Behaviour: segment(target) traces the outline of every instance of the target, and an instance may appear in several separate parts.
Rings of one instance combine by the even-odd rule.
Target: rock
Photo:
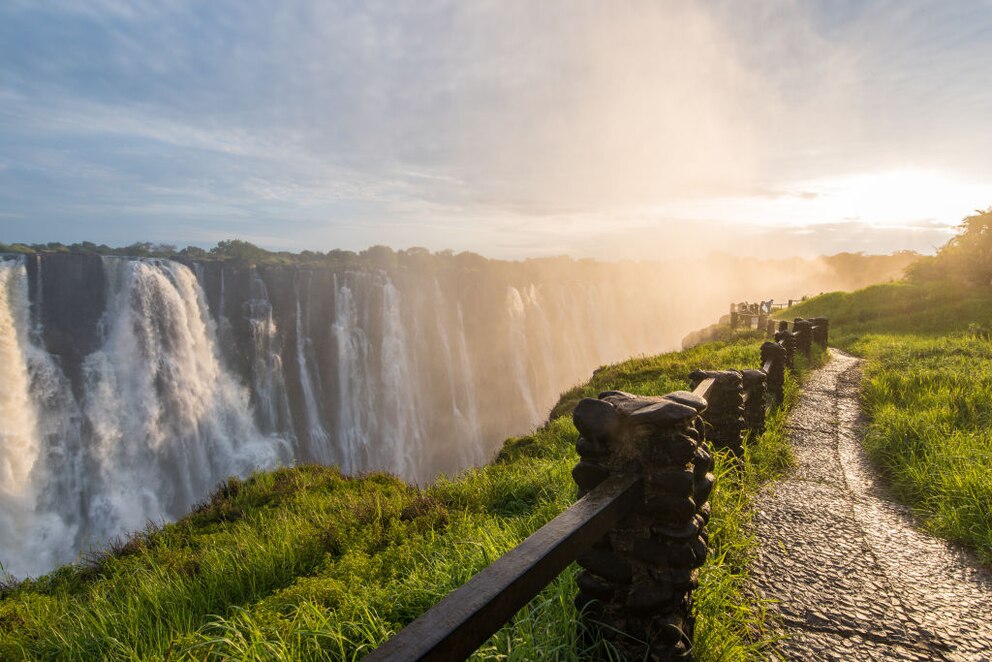
[[[631,396],[630,394],[618,395],[610,395],[602,401],[609,403],[615,407],[620,413],[629,415],[639,410],[663,402],[667,402],[666,398],[659,396]]]
[[[615,407],[606,401],[586,398],[578,403],[573,412],[573,421],[582,436],[597,441],[608,439],[618,431],[620,424],[620,417]]]
[[[696,537],[700,532],[700,528],[703,523],[702,519],[697,514],[690,523],[682,527],[652,526],[652,532],[655,536],[680,540],[685,540]]]
[[[696,503],[690,498],[667,495],[661,495],[646,499],[643,506],[644,510],[653,514],[661,525],[679,527],[684,525],[691,520],[696,511]]]
[[[633,394],[627,392],[616,390],[610,390],[599,393],[597,397],[602,400],[607,400],[608,398],[615,397],[626,399],[635,399],[639,397]]]
[[[672,587],[666,584],[651,582],[645,582],[632,589],[627,597],[626,606],[627,610],[636,614],[644,614],[653,612],[673,597]]]
[[[590,458],[592,459],[601,458],[609,455],[609,449],[605,444],[598,440],[592,440],[583,436],[578,438],[575,445],[577,453],[583,458]]]
[[[693,545],[688,543],[678,543],[668,545],[666,551],[669,565],[674,568],[683,568],[694,567],[696,556]]]
[[[672,468],[652,473],[647,476],[647,483],[650,488],[661,492],[681,497],[687,497],[692,495],[695,484],[694,475],[692,471],[681,469]]]
[[[670,393],[665,396],[668,399],[693,408],[698,412],[702,411],[707,407],[707,403],[705,399],[689,391],[683,391],[681,390]]]
[[[579,574],[576,582],[580,590],[587,595],[598,600],[608,600],[613,596],[614,588],[606,581],[597,577],[590,572],[586,571]]]
[[[701,446],[697,446],[694,452],[693,460],[694,471],[697,476],[704,476],[709,472],[713,470],[715,465],[712,454]]]
[[[586,491],[591,490],[601,483],[609,474],[608,469],[602,465],[586,461],[581,461],[572,469],[572,475],[579,488]]]
[[[747,369],[742,372],[742,378],[746,389],[751,384],[758,382],[762,382],[766,379],[766,375],[762,370],[752,369]]]
[[[690,421],[696,414],[696,409],[667,399],[662,400],[638,409],[630,414],[630,422],[637,425],[652,426],[671,426],[676,423]]]
[[[697,537],[690,543],[695,559],[693,563],[693,567],[699,567],[704,563],[709,551],[707,544],[701,538]]]
[[[658,540],[641,538],[635,541],[631,554],[637,559],[653,566],[656,571],[667,570],[669,564],[666,545]]]
[[[698,503],[702,503],[707,501],[712,491],[715,481],[715,476],[711,473],[706,473],[705,476],[696,482],[693,498]]]
[[[578,556],[577,561],[582,567],[611,582],[622,584],[629,584],[632,580],[632,571],[630,565],[620,556],[614,552],[591,549]]]
[[[656,454],[660,453],[667,457],[670,464],[677,465],[685,465],[694,458],[698,445],[696,441],[690,436],[682,434],[676,434],[663,439],[651,440],[656,447],[654,450]]]

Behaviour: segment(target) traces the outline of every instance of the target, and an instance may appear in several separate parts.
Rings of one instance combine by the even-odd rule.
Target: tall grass
[[[573,447],[577,434],[567,414],[578,398],[614,387],[647,395],[687,388],[686,375],[695,368],[756,367],[760,340],[751,333],[683,352],[632,360],[599,369],[589,383],[565,393],[550,422],[533,434],[508,440],[495,462],[424,488],[410,487],[383,473],[350,478],[329,467],[306,466],[257,474],[244,481],[231,479],[190,516],[120,542],[111,552],[5,589],[0,597],[0,659],[247,659],[358,659],[571,504],[576,491],[569,472],[577,460]],[[743,464],[718,454],[710,527],[713,555],[703,568],[695,605],[698,620],[695,655],[699,660],[744,660],[759,655],[767,643],[762,610],[745,591],[746,565],[754,543],[746,529],[751,498],[759,485],[789,464],[781,411],[770,418],[767,433],[751,441]],[[609,646],[586,637],[573,604],[575,566],[571,567],[476,652],[477,659],[610,659]],[[788,400],[796,398],[796,382],[789,380]]]
[[[867,359],[862,392],[869,423],[865,443],[870,455],[888,475],[897,495],[916,510],[926,527],[938,535],[974,547],[986,562],[992,562],[992,343],[968,329],[992,327],[992,294],[986,289],[970,289],[944,283],[899,283],[878,286],[850,294],[835,293],[813,299],[798,307],[795,314],[827,316],[831,321],[832,341]]]

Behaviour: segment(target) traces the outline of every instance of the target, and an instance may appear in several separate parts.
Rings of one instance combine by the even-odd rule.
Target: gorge
[[[184,515],[229,476],[296,463],[336,464],[347,474],[386,470],[418,484],[488,461],[506,435],[525,433],[541,422],[559,394],[603,363],[674,348],[685,331],[710,322],[732,299],[768,292],[769,270],[731,267],[703,289],[681,266],[551,259],[509,263],[472,256],[412,255],[408,260],[347,266],[255,265],[227,261],[133,258],[63,253],[0,256],[0,563],[4,572],[17,576],[41,574],[131,531]],[[830,286],[837,275],[810,262],[785,285],[790,291]]]

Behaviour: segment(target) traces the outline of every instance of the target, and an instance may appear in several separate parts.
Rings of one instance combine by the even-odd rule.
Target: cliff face
[[[0,503],[0,561],[16,572],[32,572],[69,559],[77,549],[144,526],[147,521],[182,516],[226,477],[285,464],[312,462],[338,465],[348,474],[382,469],[419,483],[487,461],[504,437],[526,431],[544,420],[557,395],[602,363],[672,346],[680,322],[666,314],[668,291],[616,286],[618,274],[604,273],[603,266],[568,263],[563,267],[478,261],[467,265],[441,261],[376,268],[310,268],[60,254],[44,254],[4,260],[0,309],[11,321],[0,339],[19,359],[0,368],[5,390],[31,410],[17,420],[16,443],[0,448],[18,466],[33,467]]]
[[[81,396],[83,391],[81,368],[83,359],[97,349],[101,342],[98,326],[105,309],[106,284],[103,262],[99,256],[80,254],[31,255],[25,262],[32,305],[31,315],[34,322],[44,329],[44,347],[52,356],[56,357],[70,381],[77,396]]]

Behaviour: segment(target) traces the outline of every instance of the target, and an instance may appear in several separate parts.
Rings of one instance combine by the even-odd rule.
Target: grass
[[[531,435],[508,440],[493,463],[423,488],[411,487],[384,473],[347,478],[331,467],[304,466],[257,474],[244,481],[232,478],[188,517],[118,542],[109,552],[49,574],[0,589],[0,659],[110,659],[175,660],[198,659],[358,659],[572,503],[575,430],[568,415],[578,398],[611,388],[654,395],[688,387],[686,375],[695,368],[753,367],[758,363],[759,336],[745,333],[732,339],[661,356],[640,358],[598,369],[589,383],[564,394],[548,423]],[[750,502],[758,486],[788,466],[791,457],[784,436],[783,409],[770,416],[767,433],[750,441],[743,464],[718,454],[710,534],[714,553],[702,570],[695,602],[697,616],[696,657],[700,660],[743,660],[760,656],[768,642],[763,611],[745,591],[745,567],[754,544],[746,532]],[[608,658],[612,652],[601,642],[586,643],[572,602],[575,592],[573,565],[476,652],[476,658],[505,660]],[[798,386],[791,377],[787,387],[787,403],[795,400]]]
[[[897,496],[916,510],[926,528],[937,535],[973,547],[986,563],[992,563],[992,344],[982,330],[992,327],[992,291],[942,283],[903,283],[875,286],[850,294],[834,293],[818,297],[794,308],[790,313],[806,316],[822,315],[831,319],[831,342],[866,359],[863,387],[864,402],[870,423],[864,440],[869,454],[890,479]]]

